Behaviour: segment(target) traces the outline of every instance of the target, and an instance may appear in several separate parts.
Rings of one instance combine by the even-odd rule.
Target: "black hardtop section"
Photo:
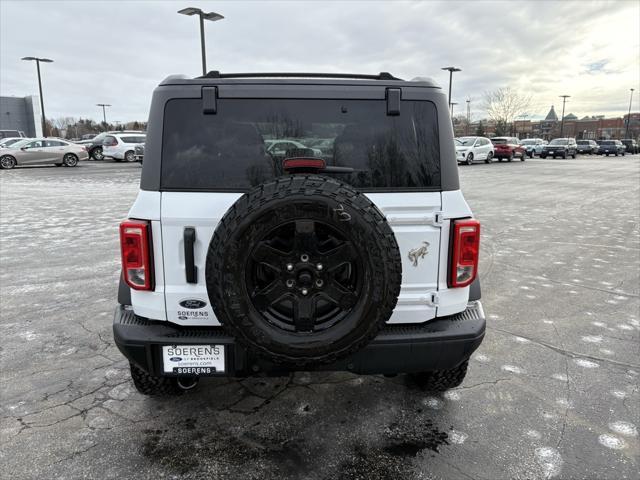
[[[147,131],[144,162],[142,168],[141,189],[151,191],[161,191],[164,117],[168,102],[177,99],[206,99],[212,95],[206,88],[211,87],[215,90],[214,97],[222,99],[258,99],[264,98],[305,99],[387,99],[388,89],[400,89],[400,106],[404,100],[415,101],[427,101],[434,104],[437,114],[437,124],[440,154],[440,191],[459,190],[458,170],[453,139],[453,130],[446,96],[440,87],[430,80],[421,78],[414,81],[399,80],[389,74],[367,75],[289,73],[275,74],[227,74],[213,73],[207,76],[195,78],[174,75],[166,78],[155,90],[152,98]]]

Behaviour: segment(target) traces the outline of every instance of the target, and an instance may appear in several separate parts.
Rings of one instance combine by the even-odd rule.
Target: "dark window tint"
[[[141,136],[121,136],[122,141],[125,143],[133,144],[138,143],[144,143],[145,139],[145,137]]]
[[[430,101],[403,101],[400,116],[386,116],[386,100],[248,99],[219,99],[215,115],[203,115],[201,99],[178,99],[168,102],[165,112],[162,164],[162,189],[231,190],[241,191],[283,174],[282,163],[284,159],[294,157],[311,157],[324,159],[328,166],[348,167],[354,170],[345,174],[328,174],[363,189],[392,188],[426,189],[440,186],[440,165],[436,109]]]
[[[103,143],[103,145],[106,146],[114,146],[118,144],[118,141],[116,137],[109,135],[108,135],[104,138]]]

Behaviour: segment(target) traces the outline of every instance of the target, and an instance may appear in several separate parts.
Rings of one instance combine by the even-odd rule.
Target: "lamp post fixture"
[[[102,104],[96,104],[96,106],[102,107],[103,113],[103,122],[105,126],[105,130],[107,128],[106,115],[106,109],[104,108],[112,106],[111,104],[104,104],[100,103]]]
[[[570,95],[561,95],[560,98],[563,98],[563,103],[561,121],[561,125],[560,138],[563,138],[564,117],[566,99],[570,97]]]
[[[453,72],[459,72],[462,70],[459,68],[451,66],[450,66],[448,67],[443,67],[442,70],[450,71],[448,72],[450,73],[449,82],[448,101],[451,106],[452,83],[452,78]]]
[[[40,68],[40,62],[48,63],[52,63],[54,61],[48,58],[30,57],[23,57],[22,60],[27,61],[36,61],[38,80],[39,90],[40,102],[42,118],[42,134],[45,138],[47,136],[46,127],[46,123],[43,98],[41,77]]]
[[[630,97],[629,108],[628,112],[626,129],[625,134],[625,139],[629,138],[630,115],[631,111],[634,88],[630,88]]]
[[[201,48],[202,64],[202,70],[203,76],[207,74],[206,63],[205,37],[204,32],[204,20],[215,21],[225,18],[220,14],[213,12],[203,12],[201,9],[193,7],[189,7],[178,11],[177,13],[189,16],[198,15],[199,19],[200,31]]]

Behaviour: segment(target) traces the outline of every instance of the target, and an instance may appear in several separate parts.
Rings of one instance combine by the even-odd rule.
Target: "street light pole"
[[[450,112],[452,121],[453,123],[453,107],[459,103],[456,102],[450,102]]]
[[[109,107],[113,105],[109,104],[104,104],[100,103],[102,104],[96,104],[96,106],[98,106],[102,107],[103,111],[103,122],[106,128],[107,123],[106,120],[106,111],[105,107]]]
[[[470,119],[470,103],[471,101],[469,97],[466,101],[467,105],[467,119],[465,133],[467,135],[469,135]]]
[[[217,13],[213,12],[203,12],[201,9],[193,7],[189,7],[178,11],[177,13],[189,16],[198,15],[199,19],[201,47],[202,67],[203,76],[207,74],[206,61],[205,38],[204,29],[204,20],[215,21],[220,20],[224,18],[223,16]]]
[[[630,97],[629,108],[628,112],[626,129],[625,134],[625,139],[629,138],[629,134],[630,116],[632,104],[632,99],[634,90],[632,87],[630,90]]]
[[[452,78],[453,72],[460,72],[461,70],[462,69],[455,67],[451,66],[449,67],[443,67],[442,70],[443,70],[449,71],[450,75],[449,82],[448,101],[450,105],[451,103],[452,87]]]
[[[561,95],[560,98],[563,98],[563,104],[561,120],[561,127],[560,138],[563,138],[563,134],[564,118],[565,107],[566,99],[570,97],[570,95]]]
[[[42,133],[45,138],[47,136],[46,127],[46,119],[45,115],[42,88],[40,68],[40,62],[51,63],[54,61],[48,58],[30,57],[23,57],[22,60],[29,61],[35,61],[37,66],[37,70],[39,91],[41,110],[42,118]]]

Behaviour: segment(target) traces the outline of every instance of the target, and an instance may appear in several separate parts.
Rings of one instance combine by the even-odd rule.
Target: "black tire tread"
[[[180,395],[182,391],[177,385],[175,378],[165,377],[160,377],[152,376],[135,365],[130,362],[130,370],[132,379],[137,391],[145,395],[154,396]]]
[[[361,338],[340,350],[318,356],[300,358],[272,352],[267,348],[250,340],[241,328],[233,322],[226,322],[220,317],[220,321],[241,344],[271,361],[276,363],[303,367],[308,365],[332,363],[361,349],[373,339],[383,327],[395,308],[400,290],[402,272],[400,251],[393,232],[380,210],[365,196],[350,186],[331,178],[314,175],[290,175],[260,185],[247,194],[243,195],[224,215],[215,231],[209,246],[206,271],[206,281],[211,301],[214,306],[225,297],[224,286],[219,281],[219,277],[211,274],[222,264],[221,252],[241,220],[270,201],[298,194],[306,195],[321,194],[332,198],[346,206],[354,209],[374,228],[382,248],[386,251],[389,260],[385,264],[388,279],[387,283],[392,289],[389,293],[393,298],[393,302],[386,302],[377,317],[382,319]]]
[[[452,369],[418,373],[412,375],[413,379],[425,390],[429,391],[440,392],[457,387],[462,383],[466,375],[469,361],[467,360],[460,365]]]

